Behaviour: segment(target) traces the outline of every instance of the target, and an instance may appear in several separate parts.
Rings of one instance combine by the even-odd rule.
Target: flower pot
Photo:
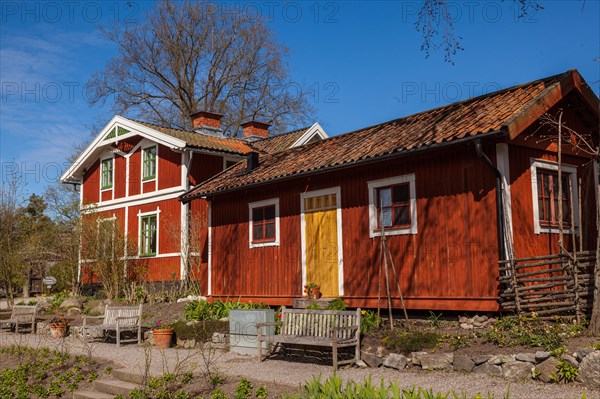
[[[154,329],[153,332],[155,344],[159,349],[166,349],[170,347],[172,340],[173,333],[174,329]]]
[[[51,324],[50,327],[50,333],[52,338],[62,338],[66,336],[66,332],[67,326],[66,324]]]
[[[308,295],[309,299],[311,299],[315,300],[321,298],[320,287],[315,287],[308,290]]]

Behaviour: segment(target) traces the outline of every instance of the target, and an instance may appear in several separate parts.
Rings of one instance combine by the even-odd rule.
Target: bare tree
[[[114,110],[118,113],[131,113],[138,117],[161,125],[189,129],[192,122],[190,114],[201,109],[224,114],[223,125],[226,132],[235,137],[241,124],[251,118],[271,122],[276,132],[305,121],[311,109],[298,85],[289,80],[287,67],[283,60],[288,50],[278,43],[260,18],[239,11],[225,10],[214,4],[188,1],[176,2],[163,0],[147,16],[146,23],[121,29],[117,26],[102,30],[106,37],[117,45],[119,54],[110,60],[104,70],[95,74],[88,84],[91,105],[115,97]]]
[[[455,26],[456,16],[453,16],[450,7],[450,3],[446,0],[423,0],[415,25],[416,29],[420,32],[423,38],[421,49],[428,58],[432,50],[444,50],[444,60],[454,65],[454,58],[459,51],[464,50],[460,45],[462,38],[456,31]],[[532,0],[513,0],[513,4],[517,9],[517,19],[521,19],[532,13],[544,8],[538,1]]]

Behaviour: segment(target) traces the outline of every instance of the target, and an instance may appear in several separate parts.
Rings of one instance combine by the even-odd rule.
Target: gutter
[[[311,170],[291,175],[246,185],[231,188],[209,193],[199,193],[187,198],[183,198],[187,193],[182,194],[179,198],[181,202],[188,202],[197,198],[207,198],[242,190],[254,188],[307,176],[312,176],[351,168],[357,166],[362,166],[387,160],[405,157],[436,149],[440,149],[469,142],[481,140],[481,134],[478,135],[460,139],[422,147],[412,150],[389,153],[376,157],[364,159],[360,159],[350,163],[336,165],[317,170]],[[501,130],[484,134],[489,139],[504,137],[509,132],[502,128]]]
[[[483,151],[480,138],[477,138],[474,143],[477,156],[483,160],[490,168],[495,175],[496,179],[496,208],[497,226],[498,254],[499,261],[506,260],[504,222],[503,195],[502,178],[502,174],[496,166]]]

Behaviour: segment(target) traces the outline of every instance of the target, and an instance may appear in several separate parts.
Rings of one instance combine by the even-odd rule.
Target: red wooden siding
[[[156,182],[154,179],[153,181],[143,182],[142,184],[143,188],[142,192],[145,193],[149,193],[155,191],[156,191]]]
[[[101,201],[108,201],[113,199],[113,189],[109,189],[101,191]]]
[[[154,212],[159,208],[158,221],[158,255],[171,254],[177,254],[170,258],[147,258],[148,262],[147,277],[148,281],[169,281],[174,274],[178,280],[180,275],[180,260],[179,255],[180,247],[181,203],[176,199],[172,199],[136,206],[130,206],[128,212],[129,218],[128,225],[129,237],[133,242],[133,246],[137,249],[139,234],[139,220],[138,213]]]
[[[191,185],[196,185],[212,177],[223,170],[223,158],[224,157],[200,153],[193,153],[192,162],[189,172],[189,181]]]
[[[415,173],[416,183],[418,234],[390,236],[388,240],[400,278],[401,286],[408,308],[470,310],[497,310],[497,246],[495,213],[494,176],[472,148],[464,147],[462,151],[433,153],[426,157],[389,161],[349,170],[318,175],[216,198],[212,202],[212,254],[213,296],[241,296],[273,303],[291,303],[291,298],[302,296],[300,210],[300,192],[341,186],[344,278],[344,297],[353,306],[375,307],[377,298],[380,238],[369,238],[368,197],[367,181]],[[248,202],[280,197],[281,246],[249,249],[248,244]],[[393,283],[394,306],[400,307],[399,295]],[[493,160],[494,146],[486,149]]]
[[[141,188],[141,149],[137,149],[129,158],[129,196],[140,194]]]
[[[158,190],[169,188],[181,185],[181,153],[170,150],[169,148],[162,145],[158,145],[158,163],[157,167],[158,181]]]
[[[126,158],[115,154],[114,163],[114,179],[113,183],[114,197],[115,199],[125,197],[126,195]]]
[[[96,161],[84,174],[82,187],[83,193],[82,192],[84,206],[85,205],[99,202],[99,186],[100,182],[99,180],[100,176],[99,169],[100,161]]]
[[[208,205],[207,201],[203,199],[199,199],[191,202],[189,207],[190,211],[190,223],[189,227],[190,233],[190,252],[198,253],[198,256],[194,255],[191,261],[192,269],[190,273],[190,278],[199,282],[202,296],[207,294],[207,287],[208,275],[207,271],[208,265]]]

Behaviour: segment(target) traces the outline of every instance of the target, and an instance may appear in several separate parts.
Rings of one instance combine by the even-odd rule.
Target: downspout
[[[483,151],[480,139],[476,139],[474,143],[477,156],[482,159],[489,166],[496,176],[496,204],[497,226],[498,252],[499,261],[506,260],[505,242],[504,223],[503,195],[502,178],[502,174],[496,166]]]

